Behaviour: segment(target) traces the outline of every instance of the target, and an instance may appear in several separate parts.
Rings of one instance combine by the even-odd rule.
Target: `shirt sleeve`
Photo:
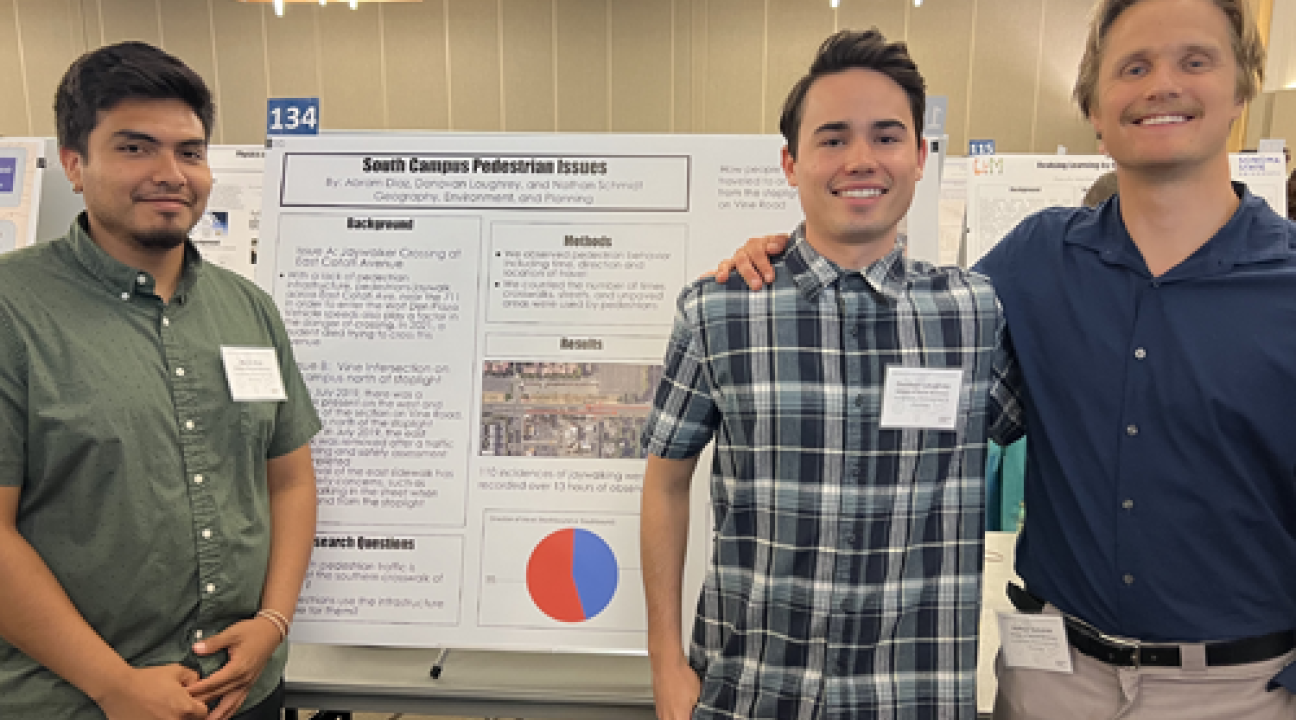
[[[648,454],[669,459],[689,458],[699,454],[711,439],[719,416],[706,361],[705,340],[697,321],[702,292],[696,283],[682,292],[678,301],[676,317],[664,361],[662,379],[655,396],[653,409],[645,426],[644,445]]]
[[[266,315],[268,319],[287,399],[277,410],[274,433],[267,447],[267,458],[276,458],[293,451],[306,444],[323,427],[321,423],[297,364],[288,335],[279,314],[272,301],[266,299]]]
[[[26,350],[6,309],[0,306],[0,487],[18,487],[24,483],[27,437],[26,433],[27,421]]]
[[[1025,390],[1022,372],[1012,343],[1007,310],[1001,307],[1001,324],[998,330],[991,380],[989,437],[1005,448],[1022,437],[1026,430],[1023,410]],[[1012,283],[1012,273],[1021,260],[1015,262],[1013,256],[1021,238],[1027,235],[1034,218],[1026,218],[976,263],[972,270],[988,277],[996,288],[996,295],[1001,298],[1006,290],[1005,283]]]
[[[1296,662],[1287,666],[1275,676],[1271,680],[1266,688],[1271,691],[1281,688],[1285,689],[1289,692],[1296,693]]]
[[[1003,322],[999,330],[993,362],[989,409],[990,415],[989,438],[1005,448],[1025,435],[1025,422],[1023,414],[1023,397],[1025,390],[1021,370],[1016,357],[1007,325]]]

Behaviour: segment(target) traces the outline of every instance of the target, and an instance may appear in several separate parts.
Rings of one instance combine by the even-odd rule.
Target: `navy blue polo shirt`
[[[1107,632],[1151,642],[1200,642],[1260,635],[1296,627],[1296,249],[1296,227],[1237,183],[1241,204],[1232,219],[1190,258],[1154,279],[1120,219],[1118,197],[1095,209],[1055,208],[1026,218],[977,267],[991,277],[1001,301],[1025,386],[1021,419],[1030,435],[1025,495],[1026,521],[1017,552],[1017,570],[1032,592]],[[1288,667],[1282,680],[1296,688],[1296,669]],[[1006,443],[1022,430],[1020,424],[996,439]]]

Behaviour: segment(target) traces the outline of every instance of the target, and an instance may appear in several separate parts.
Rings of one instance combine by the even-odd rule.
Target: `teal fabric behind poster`
[[[990,531],[1016,531],[1020,529],[1024,512],[1023,495],[1027,439],[1023,438],[1005,448],[991,441],[987,443],[986,494],[986,529]]]

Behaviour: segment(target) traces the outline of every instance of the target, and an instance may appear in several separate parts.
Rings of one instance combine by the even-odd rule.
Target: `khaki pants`
[[[1109,665],[1070,649],[1074,672],[1069,674],[1003,667],[1002,655],[995,660],[999,686],[994,707],[994,720],[1296,720],[1296,696],[1285,689],[1265,690],[1272,677],[1296,659],[1296,651],[1272,660],[1242,665],[1191,670],[1158,667],[1134,669]]]

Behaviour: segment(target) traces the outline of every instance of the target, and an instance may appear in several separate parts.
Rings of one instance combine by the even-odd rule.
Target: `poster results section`
[[[1055,206],[1080,206],[1087,190],[1100,175],[1115,169],[1113,161],[1104,156],[1037,155],[994,155],[968,158],[967,203],[968,230],[966,250],[968,267],[973,265],[1026,216],[1045,208]],[[1286,215],[1286,188],[1285,159],[1282,154],[1230,154],[1230,165],[1233,179],[1246,184],[1252,193],[1265,199],[1278,214]]]
[[[38,138],[0,138],[0,254],[30,245],[36,240],[37,222],[43,173],[45,164],[43,140]]]

